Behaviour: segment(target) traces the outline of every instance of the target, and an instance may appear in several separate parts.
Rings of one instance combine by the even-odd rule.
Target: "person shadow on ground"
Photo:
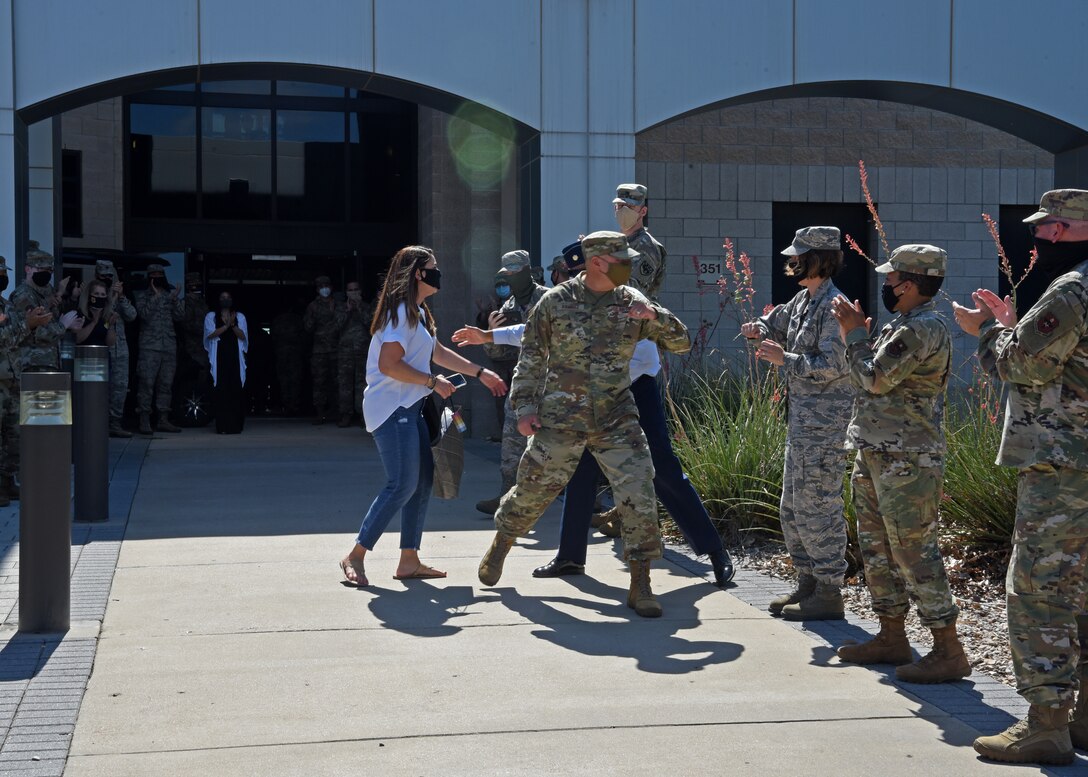
[[[459,633],[462,629],[458,622],[463,617],[470,614],[469,607],[477,603],[497,600],[495,596],[478,596],[471,586],[438,587],[423,580],[411,580],[395,587],[386,588],[373,584],[359,590],[374,594],[368,605],[371,612],[384,627],[414,636],[427,637],[447,637]]]
[[[688,640],[676,635],[682,629],[692,629],[700,624],[696,603],[704,596],[719,591],[715,588],[697,583],[658,596],[665,613],[660,619],[643,619],[626,606],[626,589],[611,586],[587,576],[557,579],[557,584],[565,583],[576,589],[582,596],[524,596],[512,588],[497,589],[500,601],[512,611],[544,628],[532,631],[533,636],[563,648],[587,655],[633,658],[639,671],[664,674],[682,674],[699,671],[706,667],[734,661],[743,653],[743,646],[735,643],[713,640]],[[558,605],[582,609],[608,619],[604,621],[581,619]]]

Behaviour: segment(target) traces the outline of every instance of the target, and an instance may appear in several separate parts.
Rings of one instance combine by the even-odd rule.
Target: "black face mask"
[[[89,300],[89,304],[90,308],[96,310],[104,308],[106,303],[106,298],[102,297],[91,297]]]
[[[167,279],[164,277],[160,277],[156,276],[151,278],[151,282],[153,286],[159,289],[166,289],[168,284],[167,283]]]
[[[5,274],[0,277],[0,291],[7,290],[9,283],[9,277]]]
[[[425,268],[420,270],[422,283],[423,282],[436,289],[440,289],[441,277],[441,272],[436,268]]]
[[[221,310],[229,310],[233,308],[233,302],[232,298],[225,298],[219,300],[219,306]]]
[[[1043,239],[1035,238],[1033,242],[1038,254],[1037,266],[1047,279],[1051,280],[1067,272],[1080,263],[1088,259],[1088,241],[1054,242]]]
[[[533,287],[533,281],[530,270],[527,268],[507,276],[508,281],[515,296],[520,298],[524,297],[530,293]]]
[[[40,287],[48,286],[52,277],[52,271],[38,271],[31,274],[31,279],[34,284]]]
[[[894,294],[894,290],[908,281],[901,281],[900,283],[893,285],[886,284],[882,285],[881,290],[882,303],[888,311],[894,313],[900,298]]]

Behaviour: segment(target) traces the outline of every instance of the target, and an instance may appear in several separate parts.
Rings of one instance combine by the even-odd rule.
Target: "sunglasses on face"
[[[1029,230],[1032,237],[1036,237],[1037,231],[1045,227],[1051,226],[1059,223],[1064,229],[1068,229],[1070,225],[1069,223],[1058,221],[1052,221],[1050,222],[1046,222],[1029,224]]]

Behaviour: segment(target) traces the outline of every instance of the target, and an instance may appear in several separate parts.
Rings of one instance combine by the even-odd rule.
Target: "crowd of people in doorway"
[[[340,567],[348,585],[368,586],[365,560],[394,514],[402,517],[397,579],[446,577],[419,559],[434,467],[422,408],[431,392],[447,399],[457,387],[432,364],[479,379],[496,398],[506,396],[500,495],[476,506],[494,517],[496,532],[479,565],[478,578],[487,587],[499,583],[507,555],[564,488],[566,492],[558,556],[532,573],[536,578],[585,574],[585,542],[591,524],[621,536],[630,573],[626,604],[644,618],[663,614],[650,582],[650,563],[663,554],[656,502],[660,499],[695,552],[709,556],[719,586],[731,579],[734,565],[671,448],[657,382],[662,350],[681,354],[691,347],[684,323],[654,299],[666,269],[666,251],[646,230],[647,188],[624,183],[613,202],[620,231],[597,231],[583,237],[552,264],[553,288],[542,287],[530,274],[531,257],[523,250],[503,254],[495,283],[503,307],[453,335],[456,346],[483,345],[513,365],[508,380],[440,343],[426,299],[440,290],[438,259],[430,248],[410,245],[395,256],[373,315],[362,410],[388,476]],[[879,267],[882,304],[893,317],[877,331],[859,301],[846,299],[832,282],[843,261],[840,229],[830,225],[800,228],[783,253],[786,272],[801,288],[795,297],[740,327],[756,358],[781,368],[788,391],[787,439],[780,516],[784,539],[798,577],[795,590],[769,604],[772,615],[798,621],[842,619],[847,537],[843,501],[844,452],[853,452],[851,486],[866,583],[881,630],[867,642],[839,646],[838,657],[847,663],[894,665],[897,678],[908,683],[951,683],[972,673],[956,628],[958,614],[936,537],[944,470],[943,411],[952,364],[951,329],[935,305],[949,265],[946,250],[930,244],[899,245]],[[1088,749],[1088,618],[1085,614],[1088,536],[1088,190],[1047,191],[1028,223],[1049,288],[1020,321],[1010,298],[979,288],[965,304],[951,302],[957,325],[977,339],[980,366],[1010,386],[999,464],[1019,468],[1019,495],[1007,583],[1009,634],[1018,690],[1030,703],[1028,715],[1005,731],[974,740],[977,753],[996,761],[1056,764],[1072,763],[1075,748]],[[911,601],[933,636],[932,650],[916,661],[904,628]],[[593,520],[593,498],[601,473],[612,489],[615,508]]]

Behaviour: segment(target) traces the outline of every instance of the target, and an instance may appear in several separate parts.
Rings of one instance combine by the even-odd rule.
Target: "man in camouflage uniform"
[[[858,392],[845,446],[857,452],[851,479],[860,546],[873,608],[882,624],[878,636],[862,644],[842,646],[837,653],[843,660],[860,664],[893,663],[900,681],[927,683],[953,681],[970,675],[971,669],[956,632],[957,608],[952,597],[937,542],[938,506],[942,496],[945,443],[943,431],[944,397],[951,366],[951,337],[932,300],[943,282],[947,259],[945,251],[935,246],[922,244],[899,246],[876,271],[887,275],[881,292],[884,306],[897,315],[871,340],[868,320],[860,306],[840,295],[831,302],[846,348],[850,376]],[[915,599],[920,619],[933,632],[934,649],[914,664],[904,624],[911,598]]]
[[[150,263],[147,270],[150,287],[137,296],[136,307],[140,321],[139,350],[137,365],[137,407],[140,434],[153,434],[150,419],[153,395],[158,413],[157,431],[176,433],[182,431],[169,421],[173,383],[176,372],[177,358],[175,323],[184,320],[184,299],[179,288],[169,289],[163,265]]]
[[[645,338],[635,346],[628,372],[632,393],[638,413],[639,424],[646,437],[655,474],[653,481],[654,491],[696,555],[708,555],[717,585],[722,588],[734,577],[735,568],[701,499],[687,477],[674,451],[657,378],[662,368],[657,344]],[[593,457],[585,451],[567,488],[557,554],[553,559],[532,572],[536,578],[582,574],[587,556],[587,535],[591,524],[596,520],[602,533],[616,538],[623,532],[618,506],[595,519],[592,513],[601,471]],[[615,217],[632,250],[639,252],[628,284],[654,301],[665,278],[665,250],[644,227],[644,220],[648,211],[646,186],[635,183],[618,185],[613,203]]]
[[[190,272],[185,274],[184,316],[181,322],[181,330],[183,335],[185,352],[198,368],[200,377],[210,374],[210,365],[207,351],[204,346],[204,322],[209,309],[203,291],[202,275],[198,272]]]
[[[1011,558],[1006,581],[1008,629],[1017,689],[1030,704],[1027,717],[1000,734],[978,738],[973,745],[981,756],[999,761],[1068,764],[1074,760],[1073,748],[1088,749],[1088,617],[1085,613],[1085,573],[1088,560],[1088,190],[1063,189],[1044,193],[1039,211],[1028,218],[1038,255],[1035,268],[1052,282],[1019,323],[1009,297],[1003,300],[988,289],[973,294],[977,309],[954,306],[956,317],[966,332],[979,335],[978,355],[983,368],[1009,385],[998,465],[1018,467],[1018,495]],[[1072,722],[1068,717],[1079,686]]]
[[[296,416],[301,413],[303,400],[302,395],[304,362],[308,337],[304,327],[303,317],[300,312],[304,306],[302,299],[296,299],[291,305],[272,320],[271,333],[274,344],[276,367],[276,377],[284,412],[289,416]]]
[[[531,273],[531,260],[527,251],[515,250],[502,255],[499,275],[505,278],[511,287],[511,295],[500,308],[494,321],[503,326],[515,326],[525,322],[529,313],[548,289],[533,280]],[[517,419],[512,411],[511,394],[507,394],[502,435],[500,466],[501,490],[496,497],[478,502],[475,509],[489,515],[494,515],[501,497],[513,486],[521,457],[526,447],[526,438],[518,432]],[[517,346],[499,345],[494,347],[510,349],[511,355],[517,354]]]
[[[83,322],[74,311],[60,315],[58,295],[51,284],[55,259],[40,248],[37,241],[30,241],[25,263],[26,278],[11,294],[11,308],[25,316],[32,310],[52,314],[48,322],[34,329],[30,337],[22,341],[19,353],[18,371],[52,371],[60,369],[59,344],[68,328],[79,329]]]
[[[361,413],[363,390],[365,386],[366,363],[370,338],[370,326],[373,315],[373,307],[362,299],[362,289],[359,281],[349,281],[346,288],[346,299],[341,312],[343,323],[339,334],[338,367],[338,395],[340,416],[337,426],[343,428],[350,425],[353,414]]]
[[[844,430],[850,418],[854,393],[846,367],[845,350],[830,304],[840,293],[830,279],[842,268],[840,229],[828,226],[799,228],[791,245],[780,253],[788,257],[786,272],[804,288],[786,304],[779,305],[759,319],[742,325],[742,333],[753,341],[761,341],[755,356],[783,369],[789,398],[780,522],[784,540],[799,579],[796,590],[771,602],[768,610],[789,620],[818,620],[843,618],[844,608],[841,592],[846,568],[847,531],[843,511]]]
[[[565,485],[587,447],[609,479],[622,514],[623,538],[632,577],[627,602],[641,617],[660,617],[661,609],[650,588],[650,562],[663,554],[653,487],[653,467],[630,387],[629,365],[638,340],[651,339],[672,352],[686,352],[691,347],[685,326],[671,313],[624,284],[630,279],[632,261],[639,257],[620,232],[595,232],[582,239],[587,271],[546,293],[529,314],[512,390],[519,432],[531,438],[520,463],[515,486],[503,496],[495,517],[497,533],[479,568],[479,579],[486,585],[495,585],[501,576],[504,559],[518,536],[528,531]]]
[[[19,436],[19,346],[30,339],[32,330],[52,321],[52,313],[40,308],[27,310],[22,316],[7,299],[0,295],[0,506],[10,505],[10,500],[19,498],[17,479],[20,463]],[[8,283],[8,274],[5,257],[0,256],[0,292],[6,290]]]
[[[563,255],[555,256],[549,268],[552,286],[556,286],[569,279],[570,275],[567,269],[567,264]]]
[[[311,360],[312,394],[316,414],[313,425],[323,425],[332,413],[332,392],[336,390],[337,356],[340,329],[343,322],[343,311],[339,309],[332,295],[332,286],[329,276],[320,276],[315,279],[318,295],[307,307],[304,317],[304,327],[313,337]]]
[[[108,285],[109,291],[107,308],[104,314],[107,320],[112,312],[117,312],[119,320],[115,326],[116,336],[115,343],[109,347],[110,360],[109,367],[109,415],[109,435],[115,438],[130,438],[133,434],[123,428],[122,423],[129,382],[130,356],[126,332],[126,324],[135,320],[137,316],[136,308],[124,293],[123,285],[117,276],[116,268],[111,260],[97,260],[95,270],[95,277]]]

